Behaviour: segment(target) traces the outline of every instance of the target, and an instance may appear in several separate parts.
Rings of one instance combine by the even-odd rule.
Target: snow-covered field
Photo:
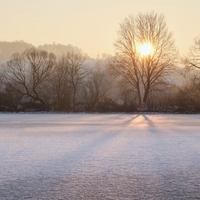
[[[141,199],[200,199],[200,115],[166,115],[158,114],[154,115],[142,114],[42,114],[0,114],[0,200],[6,200],[43,199],[47,200],[70,199],[68,200],[81,199],[89,200],[92,199]]]

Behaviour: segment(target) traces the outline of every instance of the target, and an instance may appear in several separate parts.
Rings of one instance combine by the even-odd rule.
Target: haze
[[[116,32],[119,26],[119,23],[123,21],[124,18],[131,14],[137,15],[140,12],[144,13],[154,11],[165,16],[167,24],[169,30],[174,33],[174,37],[177,46],[181,54],[186,54],[191,46],[193,45],[193,39],[200,34],[200,14],[199,10],[200,4],[200,0],[169,0],[165,1],[155,0],[95,0],[76,0],[72,1],[68,0],[17,0],[0,0],[0,20],[1,28],[0,41],[8,41],[23,40],[37,46],[42,44],[55,42],[67,45],[67,44],[71,44],[80,48],[86,53],[92,57],[96,57],[99,54],[105,53],[110,54],[114,53],[113,43],[116,38]]]

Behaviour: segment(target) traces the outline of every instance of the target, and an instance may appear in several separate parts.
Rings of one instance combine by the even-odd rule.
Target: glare
[[[145,43],[143,44],[139,47],[139,51],[142,56],[146,56],[152,54],[154,50],[152,45],[149,43]]]

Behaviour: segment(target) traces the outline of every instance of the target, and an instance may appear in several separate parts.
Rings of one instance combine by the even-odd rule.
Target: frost
[[[166,115],[124,114],[9,114],[0,114],[0,200],[15,199],[118,199],[200,199],[200,115]]]

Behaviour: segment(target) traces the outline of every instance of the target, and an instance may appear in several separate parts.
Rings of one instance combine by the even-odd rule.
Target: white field
[[[166,115],[158,114],[154,115],[144,114],[44,114],[2,114],[0,116],[0,200],[7,200],[42,199],[49,200],[67,199],[71,200],[82,199],[88,200],[93,199],[189,199],[200,199],[200,115]]]

